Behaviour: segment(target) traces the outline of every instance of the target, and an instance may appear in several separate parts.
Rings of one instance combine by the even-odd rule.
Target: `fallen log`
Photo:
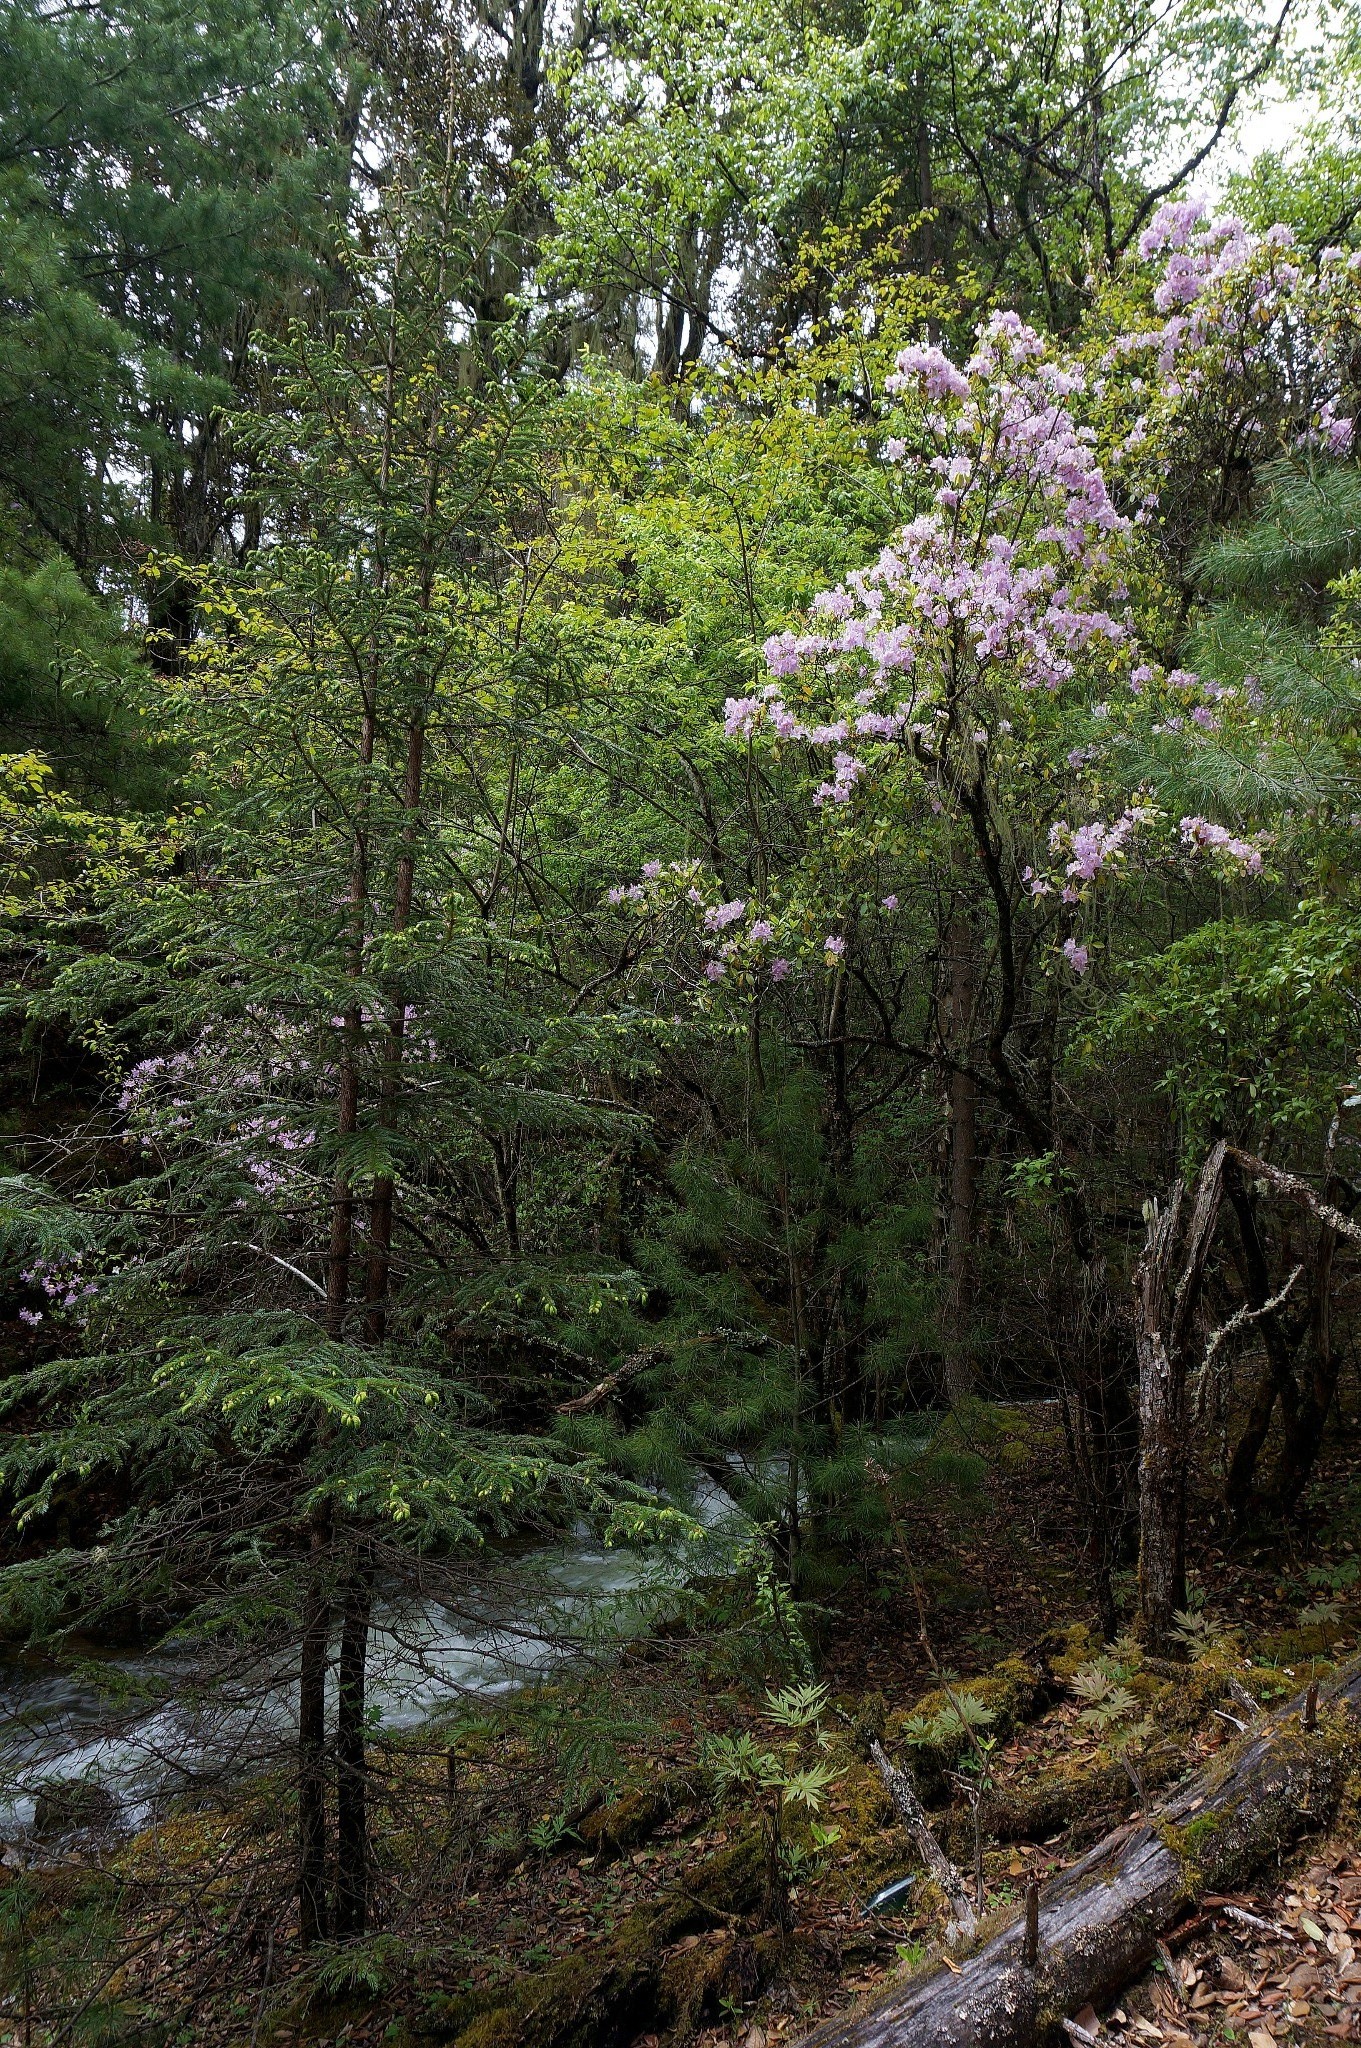
[[[1306,1727],[1306,1694],[1256,1724],[1146,1819],[1119,1828],[1040,1890],[1034,1967],[1027,1962],[1024,1913],[1014,1913],[974,1954],[892,1987],[858,2009],[825,2023],[804,2039],[801,2048],[1028,2048],[1061,2036],[1065,2017],[1115,1996],[1156,1954],[1158,1940],[1202,1893],[1230,1890],[1309,1827],[1327,1819],[1361,1753],[1357,1716],[1361,1701],[1360,1660],[1322,1694],[1315,1727]]]
[[[978,1928],[973,1905],[965,1892],[960,1872],[944,1853],[932,1832],[909,1772],[892,1764],[876,1738],[870,1745],[870,1756],[880,1773],[901,1821],[911,1837],[928,1870],[950,1903],[953,1918],[947,1939],[972,1940]]]

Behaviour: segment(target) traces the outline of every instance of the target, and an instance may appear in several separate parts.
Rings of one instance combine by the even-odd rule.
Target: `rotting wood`
[[[1226,1681],[1227,1690],[1248,1716],[1249,1723],[1256,1721],[1261,1716],[1261,1706],[1240,1679],[1233,1675],[1229,1675]]]
[[[909,1773],[889,1760],[879,1740],[875,1738],[870,1745],[870,1755],[884,1781],[899,1817],[910,1834],[930,1873],[950,1903],[953,1919],[949,1938],[970,1941],[978,1930],[975,1910],[965,1891],[961,1873],[945,1854],[931,1828]]]
[[[1139,1377],[1140,1451],[1139,1486],[1140,1518],[1139,1579],[1140,1632],[1149,1651],[1163,1656],[1171,1645],[1174,1613],[1186,1606],[1185,1551],[1188,1351],[1222,1194],[1226,1142],[1220,1139],[1204,1161],[1187,1218],[1185,1185],[1178,1181],[1166,1209],[1149,1204],[1147,1242],[1136,1273],[1135,1337]]]
[[[1145,1820],[1120,1827],[1042,1889],[1038,1903],[1038,1960],[1027,1969],[1024,1908],[961,1964],[953,1959],[822,2025],[803,2040],[802,2048],[1030,2048],[1060,2031],[1064,2017],[1112,1997],[1153,1959],[1158,1940],[1202,1893],[1230,1889],[1331,1809],[1357,1756],[1361,1659],[1321,1696],[1318,1725],[1311,1733],[1302,1726],[1303,1694],[1254,1726]]]

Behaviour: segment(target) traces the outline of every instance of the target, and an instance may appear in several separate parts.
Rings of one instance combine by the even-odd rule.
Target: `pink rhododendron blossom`
[[[920,376],[928,396],[936,400],[952,397],[966,399],[969,395],[969,383],[940,348],[933,345],[913,344],[901,351],[896,360],[896,373],[886,380],[886,388],[891,392],[900,391]]]
[[[1250,842],[1234,835],[1225,828],[1199,816],[1188,816],[1181,819],[1179,828],[1182,841],[1188,848],[1215,856],[1245,874],[1256,874],[1261,871],[1263,859],[1263,844],[1261,836]]]
[[[1159,519],[1184,424],[1209,405],[1255,461],[1293,436],[1332,457],[1353,448],[1343,336],[1356,330],[1353,261],[1338,251],[1311,268],[1284,229],[1258,234],[1231,214],[1213,218],[1199,200],[1163,204],[1138,239],[1147,314],[1088,368],[1011,311],[985,320],[965,361],[931,341],[904,347],[887,384],[912,426],[882,444],[886,461],[912,459],[918,508],[871,560],[816,597],[805,620],[765,641],[767,682],[725,706],[728,734],[827,750],[810,790],[825,832],[850,849],[897,805],[899,823],[958,813],[973,788],[996,797],[987,749],[1016,722],[1023,741],[1004,750],[1007,763],[1075,789],[1099,761],[1103,780],[1152,736],[1169,759],[1220,728],[1233,695],[1262,709],[1261,684],[1246,678],[1238,692],[1145,655],[1137,529]],[[1154,808],[1134,797],[1120,817],[1052,828],[1050,873],[1025,869],[1021,885],[1031,900],[1059,894],[1071,906],[1128,857]],[[1185,820],[1182,845],[1246,874],[1261,871],[1263,845],[1196,818]],[[1087,972],[1089,949],[1075,940],[1063,950],[1076,974]],[[1059,697],[1054,715],[1025,702],[1034,691]],[[828,940],[823,952],[831,965],[845,948]]]
[[[745,899],[735,899],[709,908],[705,912],[703,923],[706,930],[713,933],[723,929],[734,922],[744,914],[746,907]]]
[[[784,958],[777,958],[770,961],[769,972],[771,980],[775,982],[782,982],[790,974],[790,962]]]
[[[838,751],[834,757],[834,780],[820,785],[813,798],[816,807],[829,801],[844,805],[849,801],[857,782],[865,772],[865,764],[862,760],[843,751]]]
[[[764,715],[764,705],[759,697],[749,696],[744,698],[727,698],[725,706],[725,734],[729,737],[743,736],[748,737],[753,733]]]

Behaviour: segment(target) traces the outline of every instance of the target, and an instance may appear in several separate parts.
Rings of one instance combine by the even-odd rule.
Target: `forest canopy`
[[[1202,1730],[1327,1675],[1351,1642],[1361,1117],[1361,21],[1283,0],[872,0],[797,8],[782,0],[383,1],[5,0],[0,48],[0,1074],[0,1614],[16,1706],[4,1776],[0,1983],[15,2042],[248,2040],[341,2037],[530,2045],[793,2038],[862,1963],[812,1964],[818,1914],[889,1877],[854,1835],[852,1781],[922,1864],[908,1967],[1016,1899],[1008,1855],[1203,1764]],[[1078,1698],[1100,1787],[1005,1820],[1001,1744]],[[592,1948],[558,1953],[608,1867],[656,1834],[718,1887],[700,1924],[684,1877],[589,1906]],[[548,1962],[578,1986],[569,2024],[524,1988]],[[1289,139],[1253,154],[1264,107]]]

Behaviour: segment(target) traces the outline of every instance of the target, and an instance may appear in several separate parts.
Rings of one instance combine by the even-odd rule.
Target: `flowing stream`
[[[62,1783],[99,1785],[112,1797],[103,1818],[130,1829],[144,1825],[167,1800],[279,1760],[297,1724],[297,1687],[288,1662],[261,1663],[216,1687],[202,1706],[171,1698],[133,1711],[112,1709],[110,1683],[143,1685],[152,1692],[192,1691],[201,1670],[192,1650],[112,1653],[98,1660],[107,1682],[17,1662],[0,1680],[0,1837],[12,1837],[31,1826],[39,1793]],[[495,1588],[457,1618],[436,1600],[376,1605],[370,1639],[366,1702],[381,1732],[416,1729],[459,1701],[511,1692],[581,1653],[594,1615],[676,1572],[637,1552],[606,1548],[582,1527],[553,1547],[510,1559]],[[704,1481],[689,1509],[715,1538],[740,1537],[748,1527],[723,1488]],[[517,1575],[526,1595],[533,1580],[535,1599],[517,1596]]]

